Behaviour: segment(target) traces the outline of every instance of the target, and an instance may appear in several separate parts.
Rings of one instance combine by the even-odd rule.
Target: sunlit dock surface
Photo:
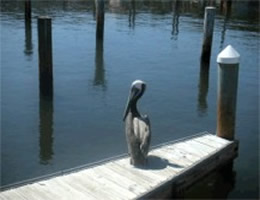
[[[217,168],[229,162],[237,156],[238,141],[229,141],[208,133],[204,132],[192,136],[175,141],[165,143],[153,148],[149,154],[148,165],[144,168],[135,168],[129,164],[129,157],[125,156],[120,158],[114,159],[86,168],[82,168],[63,175],[47,178],[2,191],[0,195],[0,200],[12,200],[16,199],[25,200],[30,200],[89,199],[109,199],[114,200],[129,199],[160,198],[170,193],[185,189],[203,177]]]

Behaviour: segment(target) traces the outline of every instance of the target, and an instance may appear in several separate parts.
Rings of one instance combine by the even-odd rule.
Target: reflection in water
[[[130,0],[129,5],[130,3],[129,10],[129,27],[134,29],[135,27],[135,19],[136,11],[135,4],[135,0]]]
[[[186,199],[194,198],[199,199],[227,199],[230,192],[234,189],[236,182],[236,173],[233,168],[233,162],[229,163],[225,166],[215,172],[211,174],[203,180],[199,182],[190,188],[183,196]]]
[[[173,14],[172,29],[172,39],[177,40],[177,38],[179,31],[179,6],[180,2],[179,0],[175,0],[174,2],[173,0]]]
[[[25,48],[24,53],[29,56],[33,53],[32,35],[31,19],[27,19],[29,20],[25,20]]]
[[[39,115],[40,120],[39,125],[39,131],[40,135],[39,140],[39,146],[40,148],[39,153],[40,163],[45,165],[50,163],[51,160],[54,153],[53,150],[53,96],[46,96],[41,94],[40,96],[39,105]]]
[[[232,2],[232,0],[221,0],[220,5],[220,9],[221,13],[225,14],[226,16],[226,14],[231,12]]]
[[[226,5],[226,9],[224,11],[225,19],[224,17],[223,30],[221,31],[221,35],[220,50],[224,49],[223,48],[224,43],[225,39],[225,36],[228,22],[230,17],[231,11],[231,5],[233,4],[229,3],[230,4]],[[226,2],[225,4],[227,4]]]
[[[95,73],[94,82],[94,86],[101,86],[104,88],[102,89],[106,89],[105,73],[104,64],[103,47],[103,40],[97,39],[96,40],[96,47],[95,64]]]
[[[212,6],[215,7],[216,5],[216,0],[208,0],[208,6]]]
[[[62,6],[64,11],[68,11],[69,9],[68,10],[69,4],[68,0],[63,0],[62,2]]]
[[[208,105],[207,102],[207,97],[209,85],[209,67],[210,63],[209,62],[205,62],[201,61],[200,69],[200,73],[198,89],[199,89],[198,94],[198,110],[199,116],[202,116],[206,114],[207,112]]]

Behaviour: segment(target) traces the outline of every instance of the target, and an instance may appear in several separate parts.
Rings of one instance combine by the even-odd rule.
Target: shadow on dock
[[[151,155],[152,156],[148,156],[148,161],[146,166],[138,166],[136,167],[140,169],[151,170],[158,170],[166,168],[168,166],[176,168],[184,168],[184,166],[181,166],[181,165],[169,162],[167,159],[161,158],[157,156]]]

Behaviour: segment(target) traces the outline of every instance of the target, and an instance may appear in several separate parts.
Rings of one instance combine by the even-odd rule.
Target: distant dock
[[[207,132],[203,132],[192,136],[175,141],[165,143],[156,147],[149,152],[148,164],[146,168],[135,168],[129,164],[129,157],[125,156],[120,158],[104,162],[94,166],[78,170],[62,175],[41,180],[0,192],[0,200],[12,200],[16,199],[25,200],[68,200],[75,199],[79,200],[88,199],[99,199],[110,200],[133,199],[158,198],[166,197],[174,192],[182,191],[189,187],[202,178],[219,167],[225,165],[237,156],[238,146],[238,141],[230,141],[211,134]]]

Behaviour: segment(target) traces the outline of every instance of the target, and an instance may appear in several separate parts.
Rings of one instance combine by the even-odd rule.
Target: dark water
[[[217,68],[216,59],[218,53],[229,44],[233,45],[241,55],[236,122],[236,138],[240,140],[239,156],[234,163],[235,180],[234,185],[227,192],[228,198],[259,198],[259,125],[259,14],[257,1],[250,2],[234,1],[230,13],[220,9],[219,3],[217,7],[210,72],[200,72],[200,64],[199,60],[202,40],[203,8],[207,3],[185,1],[176,8],[171,1],[125,1],[115,0],[106,3],[104,42],[96,42],[95,36],[96,26],[93,1],[38,1],[32,3],[32,24],[24,23],[23,1],[10,1],[2,2],[1,9],[1,184],[5,185],[89,163],[127,152],[122,116],[130,84],[134,79],[141,79],[147,82],[148,88],[139,105],[141,112],[149,114],[152,125],[152,145],[194,134],[206,130],[214,133],[216,129]],[[54,93],[53,100],[40,97],[39,90],[38,65],[37,15],[48,15],[52,17],[54,82]],[[212,180],[218,183],[218,175],[213,175]]]

